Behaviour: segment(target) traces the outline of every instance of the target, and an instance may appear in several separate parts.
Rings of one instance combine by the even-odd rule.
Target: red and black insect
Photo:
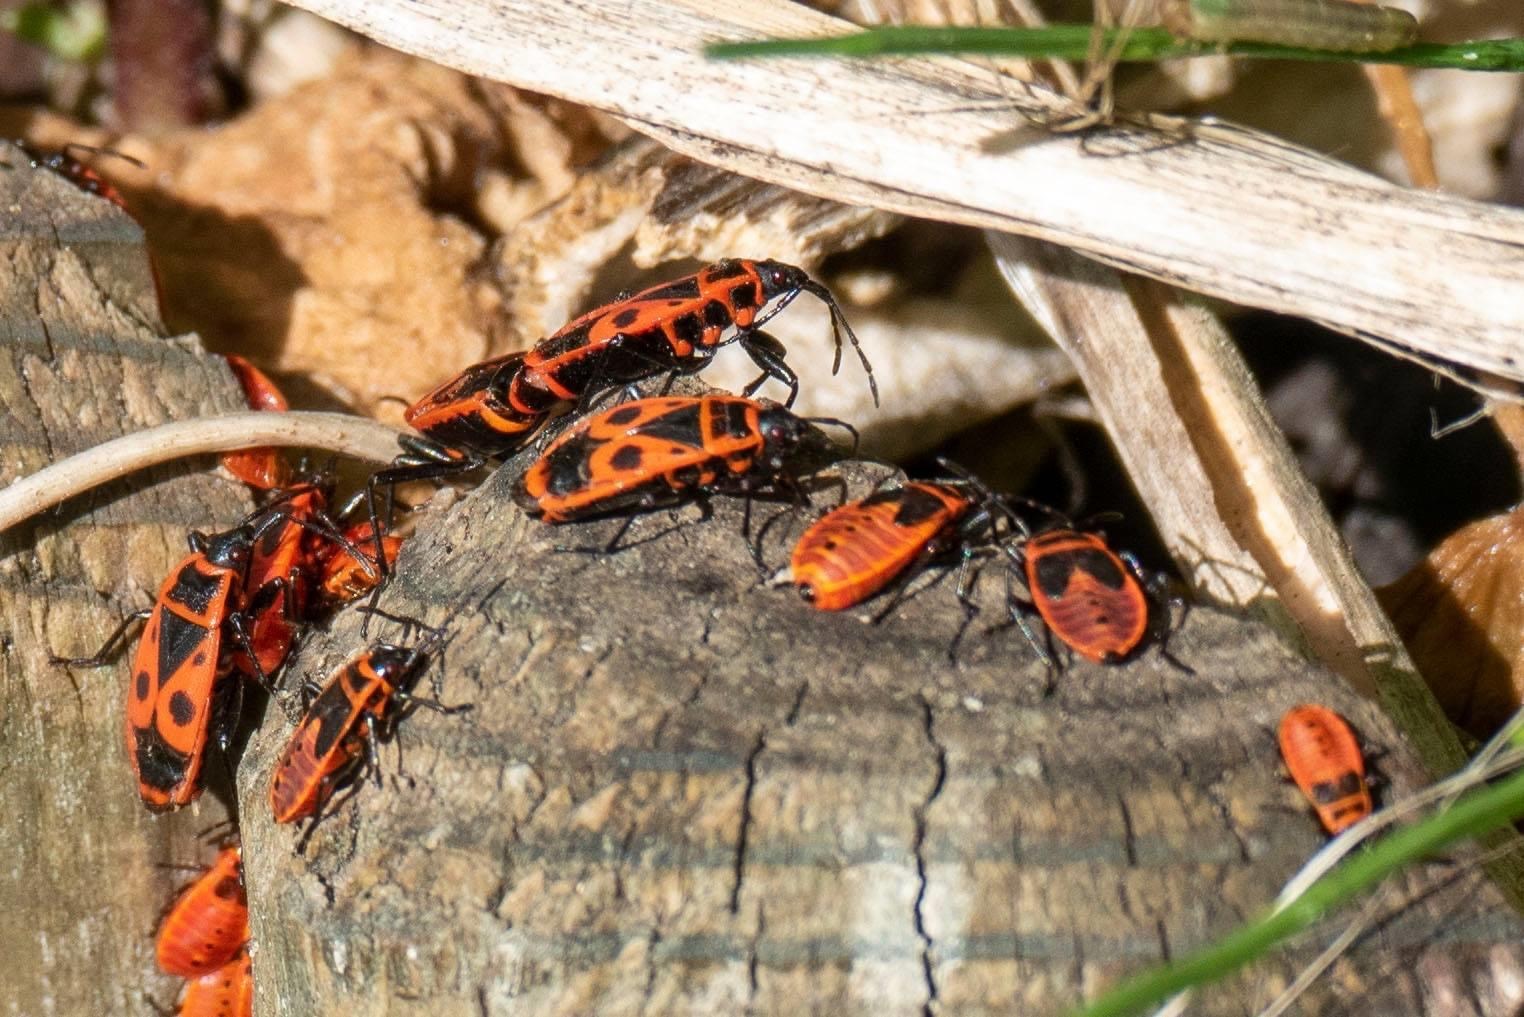
[[[797,487],[789,466],[810,446],[823,450],[825,442],[808,419],[798,417],[776,403],[726,395],[696,397],[655,397],[628,402],[578,420],[554,440],[516,484],[513,497],[529,512],[552,524],[629,509],[641,510],[676,501],[689,494],[753,493],[770,485],[793,491]]]
[[[1322,824],[1329,833],[1336,835],[1370,814],[1374,805],[1366,777],[1365,759],[1354,732],[1337,713],[1321,705],[1303,704],[1288,711],[1281,719],[1278,735],[1281,754],[1294,781],[1315,809]]]
[[[1140,646],[1149,628],[1149,599],[1132,566],[1109,547],[1100,535],[1071,529],[1053,529],[1022,541],[1019,548],[1032,605],[1050,630],[1062,642],[1084,659],[1105,664],[1123,661]]]
[[[489,459],[508,455],[526,443],[546,419],[546,413],[521,413],[508,403],[508,388],[521,367],[525,354],[519,352],[475,364],[416,401],[405,412],[405,420],[420,433],[398,437],[404,453],[369,478],[366,494],[373,535],[383,529],[383,515],[390,517],[390,491],[398,484],[458,475],[477,469]],[[380,562],[383,575],[388,569],[384,541],[374,538],[371,560]],[[388,491],[386,512],[378,511],[376,491],[383,488]]]
[[[75,152],[84,152],[115,157],[131,163],[140,168],[144,167],[140,161],[117,151],[73,143],[67,144],[59,152],[47,153],[18,142],[16,146],[25,154],[34,168],[45,168],[61,175],[82,190],[101,197],[125,211],[129,211],[126,201],[120,191],[91,167],[76,157]]]
[[[242,684],[235,679],[234,657],[240,652],[251,662],[252,678],[265,685],[269,677],[256,665],[261,654],[254,644],[249,604],[270,595],[262,588],[251,591],[247,582],[256,544],[291,517],[284,505],[261,508],[232,530],[210,535],[191,533],[189,540],[192,553],[180,562],[161,586],[152,609],[129,616],[94,657],[73,659],[54,658],[54,662],[74,666],[106,665],[133,622],[148,617],[130,670],[125,727],[128,752],[143,803],[157,811],[186,805],[201,794],[200,775],[209,739],[214,735],[225,752],[241,705]]]
[[[332,478],[320,472],[310,481],[287,489],[271,500],[270,506],[279,506],[279,520],[264,528],[253,548],[245,582],[246,614],[250,645],[257,663],[241,649],[236,651],[232,663],[241,674],[257,681],[276,672],[283,664],[302,624],[316,619],[350,598],[334,595],[345,586],[355,590],[355,597],[379,584],[383,574],[375,559],[361,550],[359,540],[375,543],[370,523],[361,522],[341,533],[327,510],[332,494]],[[398,539],[384,537],[380,542],[384,550]]]
[[[287,487],[291,480],[289,464],[277,449],[266,447],[258,447],[222,454],[221,461],[224,467],[240,480],[262,491],[271,491]],[[250,408],[258,411],[285,412],[290,408],[287,400],[272,380],[245,358],[226,354],[225,359],[240,383]]]
[[[230,693],[231,642],[239,642],[248,650],[251,644],[243,613],[247,570],[253,546],[260,533],[246,524],[218,535],[191,534],[192,555],[183,560],[161,587],[133,661],[128,691],[126,733],[128,751],[143,802],[154,810],[184,806],[201,794],[200,774],[209,737],[214,731],[225,742],[232,721],[224,716]]]
[[[326,513],[332,487],[326,479],[289,488],[271,503],[280,505],[279,517],[263,527],[252,548],[244,584],[245,622],[253,655],[235,647],[232,663],[240,674],[257,681],[276,672],[284,662],[313,601],[312,588],[321,575],[321,556],[344,540]]]
[[[831,293],[799,268],[774,261],[731,259],[589,311],[525,352],[509,354],[473,365],[413,403],[404,418],[429,441],[405,443],[406,454],[372,480],[375,487],[465,472],[522,447],[557,406],[586,399],[599,388],[626,384],[664,373],[685,373],[702,369],[720,346],[737,341],[765,372],[745,391],[748,396],[770,376],[789,386],[788,406],[798,392],[797,376],[784,364],[785,349],[760,327],[804,291],[819,297],[830,310],[836,349],[833,372],[839,368],[844,333],[863,363],[876,404],[878,395],[870,363]]]
[[[839,369],[845,333],[866,371],[875,403],[879,400],[875,378],[857,338],[830,292],[799,268],[774,261],[730,259],[587,312],[524,353],[514,353],[474,365],[412,404],[404,416],[425,440],[403,439],[404,455],[371,478],[368,495],[372,520],[379,519],[374,494],[376,488],[467,472],[523,446],[558,405],[585,400],[602,387],[626,384],[657,375],[686,373],[702,369],[720,346],[737,341],[764,373],[744,391],[749,396],[771,376],[790,388],[786,406],[797,396],[798,378],[784,363],[785,349],[760,327],[803,292],[820,298],[830,310],[835,346],[834,371]]]
[[[299,844],[299,849],[328,809],[331,796],[338,787],[368,769],[380,775],[375,753],[377,741],[390,737],[400,716],[411,706],[422,706],[446,714],[464,711],[470,706],[446,707],[436,701],[411,695],[407,690],[439,644],[438,632],[431,640],[412,648],[383,643],[374,645],[340,667],[312,699],[276,765],[271,783],[270,802],[275,821],[283,824],[308,818],[309,825]]]
[[[544,411],[520,411],[509,401],[509,391],[523,364],[526,354],[517,352],[473,365],[419,399],[405,411],[405,421],[427,438],[443,447],[486,457],[503,456],[519,448],[530,438],[546,417]]]
[[[840,506],[811,525],[793,547],[790,567],[792,583],[803,598],[818,610],[840,611],[868,599],[915,566],[961,551],[965,563],[971,561],[979,547],[995,537],[997,520],[1010,517],[1002,503],[975,481],[907,482]],[[966,597],[966,585],[960,581],[960,594]]]
[[[1193,674],[1193,670],[1170,654],[1162,642],[1169,626],[1169,615],[1154,610],[1162,601],[1163,575],[1147,576],[1131,554],[1114,552],[1101,534],[1080,529],[1047,505],[1015,498],[1057,519],[1058,525],[1032,534],[1018,522],[1023,533],[1003,542],[1001,548],[1024,576],[1031,603],[1023,603],[1012,593],[1008,598],[1012,618],[1051,669],[1057,665],[1027,624],[1024,612],[1035,612],[1045,624],[1048,632],[1081,658],[1097,663],[1118,664],[1135,654],[1150,635],[1157,635],[1163,657],[1182,672]]]
[[[179,895],[161,921],[156,939],[156,959],[160,970],[184,978],[195,978],[213,973],[233,960],[249,939],[249,921],[247,901],[242,879],[241,852],[237,844],[223,848],[213,865]]]
[[[509,386],[506,404],[522,415],[544,414],[560,403],[579,400],[601,386],[625,384],[667,372],[689,373],[705,366],[720,346],[737,341],[764,373],[744,391],[748,396],[770,377],[778,380],[790,389],[785,406],[791,405],[798,391],[798,377],[785,365],[783,346],[760,328],[801,293],[808,292],[822,300],[830,311],[836,347],[833,374],[840,366],[843,333],[858,354],[877,404],[876,381],[858,340],[829,291],[797,267],[770,260],[729,259],[709,265],[695,274],[661,284],[588,312],[537,344],[524,358]]]
[[[248,951],[244,950],[222,967],[188,983],[179,1003],[178,1017],[252,1017],[254,984]]]
[[[375,554],[362,551],[358,555],[331,541],[318,556],[321,570],[318,580],[318,602],[325,607],[333,608],[353,600],[375,589],[382,577],[394,564],[405,539],[386,532],[382,525],[379,540],[381,551],[379,562]],[[365,521],[350,526],[344,532],[345,539],[356,548],[374,547],[378,541],[375,524]]]

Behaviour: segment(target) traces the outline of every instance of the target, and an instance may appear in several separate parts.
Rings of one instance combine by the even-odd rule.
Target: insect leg
[[[744,396],[750,397],[769,379],[775,379],[789,388],[789,395],[783,404],[785,408],[791,407],[796,399],[799,391],[799,381],[796,373],[785,364],[786,349],[783,344],[769,333],[755,328],[738,334],[739,344],[757,366],[761,368],[763,373],[741,391]]]
[[[92,655],[84,657],[62,657],[50,654],[50,662],[56,666],[91,668],[105,666],[113,662],[126,640],[124,635],[135,623],[146,620],[152,613],[152,607],[133,612],[126,616],[97,651]]]
[[[1036,612],[1033,605],[1017,596],[1011,576],[1022,567],[1020,553],[1010,546],[1004,546],[1002,550],[1008,559],[1005,575],[1005,596],[1010,624],[1015,624],[1046,667],[1050,675],[1061,673],[1062,665],[1037,636],[1028,620],[1029,615]]]

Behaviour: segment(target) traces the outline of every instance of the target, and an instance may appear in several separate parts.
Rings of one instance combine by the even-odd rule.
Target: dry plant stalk
[[[1154,283],[1128,279],[1054,247],[1007,236],[992,236],[992,246],[1014,290],[1073,358],[1084,383],[1171,552],[1199,596],[1257,610],[1365,694],[1380,699],[1418,746],[1428,766],[1446,772],[1464,759],[1463,751],[1357,570],[1319,500],[1266,411],[1249,372],[1213,316]]]
[[[1399,66],[1380,64],[1366,64],[1361,66],[1376,95],[1380,113],[1392,129],[1395,144],[1402,158],[1413,186],[1429,190],[1437,189],[1439,185],[1431,140],[1422,118],[1422,112],[1413,93],[1411,78],[1407,70]],[[1372,5],[1380,0],[1354,0]]]

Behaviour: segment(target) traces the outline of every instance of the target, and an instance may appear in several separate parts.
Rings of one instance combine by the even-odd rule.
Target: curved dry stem
[[[111,440],[12,483],[0,495],[0,532],[87,490],[141,469],[186,456],[264,446],[298,447],[320,449],[372,462],[387,463],[398,454],[396,439],[401,429],[369,419],[338,413],[300,412],[282,413],[252,412],[169,423]]]

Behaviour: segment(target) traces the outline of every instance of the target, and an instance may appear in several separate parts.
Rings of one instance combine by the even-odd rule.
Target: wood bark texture
[[[640,519],[616,555],[566,553],[556,546],[601,547],[618,524],[613,519],[553,528],[525,518],[508,496],[521,461],[504,467],[442,517],[426,521],[404,552],[381,607],[446,628],[451,642],[420,691],[473,710],[449,717],[418,709],[382,753],[382,786],[365,785],[295,855],[296,829],[272,826],[266,801],[273,764],[291,728],[268,718],[239,769],[260,1014],[981,1014],[1059,1014],[1123,974],[1205,942],[1263,908],[1322,839],[1314,819],[1278,773],[1274,726],[1287,707],[1314,699],[1342,710],[1378,750],[1400,795],[1422,772],[1388,720],[1335,676],[1300,659],[1265,628],[1209,609],[1191,611],[1169,645],[1197,671],[1186,675],[1153,650],[1119,668],[1078,664],[1051,676],[1015,628],[986,632],[1001,613],[998,568],[982,579],[983,609],[950,663],[949,646],[962,616],[949,580],[917,592],[881,624],[812,610],[788,589],[765,584],[741,534],[742,506],[723,499],[704,523],[692,507]],[[1313,1013],[1461,1013],[1429,1000],[1433,978],[1486,995],[1494,979],[1524,963],[1520,923],[1475,871],[1442,890],[1429,872],[1411,876],[1404,898],[1424,897],[1364,941],[1310,997]],[[1202,995],[1197,1013],[1250,1014],[1321,944],[1317,939]],[[318,683],[367,642],[353,611],[304,649],[292,673]],[[754,519],[771,519],[760,551],[768,567],[781,564],[808,515],[758,502]],[[852,463],[835,470],[855,497],[886,475],[885,467]],[[373,618],[368,639],[407,639],[397,624]]]
[[[994,81],[987,69],[961,61],[924,59],[712,61],[701,53],[706,42],[845,33],[855,26],[780,0],[753,0],[718,7],[702,0],[635,0],[618,3],[541,0],[301,0],[300,5],[393,47],[472,73],[606,110],[687,155],[743,174],[832,199],[1050,240],[1119,267],[1194,291],[1317,320],[1390,350],[1421,357],[1509,393],[1524,379],[1516,342],[1524,323],[1524,271],[1514,253],[1524,238],[1524,212],[1402,188],[1271,136],[1224,123],[1124,126],[1058,137],[1033,125],[1073,114],[1072,104],[1038,88]],[[991,145],[1025,126],[1018,143],[1008,152]]]
[[[167,866],[205,863],[211,853],[197,835],[227,816],[215,795],[176,817],[153,817],[139,803],[123,748],[125,665],[96,671],[54,668],[48,656],[91,654],[124,614],[148,604],[161,581],[185,550],[186,532],[233,523],[250,505],[242,486],[210,472],[211,460],[181,462],[111,483],[0,536],[0,816],[0,1013],[19,1016],[145,1013],[149,997],[170,1000],[175,983],[154,973],[151,936],[156,916],[186,875]],[[194,337],[164,338],[141,230],[121,211],[47,170],[34,169],[18,150],[0,143],[0,476],[6,482],[111,437],[165,421],[244,409],[238,385],[220,359],[205,356]]]

